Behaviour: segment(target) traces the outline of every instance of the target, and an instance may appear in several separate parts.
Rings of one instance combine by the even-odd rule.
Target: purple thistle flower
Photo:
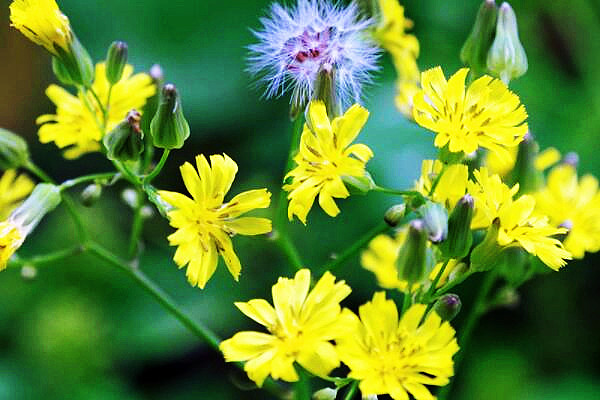
[[[265,97],[279,97],[289,90],[292,91],[291,102],[294,106],[302,107],[313,97],[318,74],[321,69],[335,71],[335,85],[336,95],[345,106],[360,99],[362,85],[371,81],[370,73],[378,69],[376,62],[380,51],[368,31],[374,21],[370,19],[360,19],[357,5],[353,2],[345,8],[338,4],[331,4],[326,0],[298,0],[296,7],[287,9],[276,3],[271,6],[270,18],[261,18],[263,31],[252,31],[260,42],[250,46],[249,71],[267,84]]]

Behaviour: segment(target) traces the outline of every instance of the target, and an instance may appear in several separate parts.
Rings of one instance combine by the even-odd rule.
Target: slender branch
[[[428,304],[431,300],[432,297],[436,290],[438,284],[449,263],[450,259],[446,259],[434,279],[431,283],[431,285],[426,293],[422,299],[423,303]]]
[[[387,188],[379,186],[375,186],[372,190],[383,193],[388,194],[400,196],[404,196],[423,197],[423,196],[420,192],[412,190],[399,190]]]
[[[347,260],[355,254],[376,236],[386,231],[390,226],[383,222],[373,228],[355,242],[343,252],[333,260],[322,267],[322,272],[328,271],[332,271],[340,266]]]
[[[142,231],[143,227],[143,217],[141,212],[144,204],[143,195],[143,191],[139,188],[137,188],[137,202],[135,205],[132,226],[129,242],[128,255],[130,259],[135,258],[138,249],[138,245]]]
[[[359,383],[358,379],[351,384],[351,385],[348,391],[344,397],[344,400],[352,400],[354,397],[358,389]]]
[[[80,254],[84,251],[81,245],[75,246],[50,252],[45,254],[39,255],[29,258],[22,258],[10,259],[8,266],[9,268],[14,267],[21,267],[26,265],[30,265],[39,266],[52,263],[63,260],[69,257]]]
[[[68,189],[80,184],[90,182],[101,180],[112,179],[120,173],[114,172],[109,172],[107,173],[100,173],[87,175],[65,181],[60,185],[62,190]]]
[[[440,172],[437,176],[430,189],[428,196],[432,196],[434,193],[443,175],[447,168],[447,164],[444,163]]]
[[[158,164],[156,166],[143,180],[143,184],[147,184],[151,182],[155,177],[159,175],[159,174],[163,168],[168,158],[170,153],[170,149],[164,149],[164,150]]]
[[[467,345],[477,323],[487,309],[486,301],[497,277],[496,271],[492,270],[485,276],[473,305],[461,330],[458,338],[458,342],[460,349],[458,353],[456,354],[454,362],[454,370],[458,370],[459,365],[464,357],[466,345]],[[441,388],[437,398],[440,400],[446,400],[451,392],[456,376],[445,387]]]
[[[279,246],[291,265],[297,270],[301,269],[305,266],[303,263],[299,253],[297,249],[287,235],[282,235],[277,232],[275,233],[276,237],[275,241]]]
[[[103,120],[104,120],[103,126],[105,126],[106,122],[107,110],[104,106],[102,102],[97,94],[94,89],[90,86],[85,89],[90,92],[96,101],[100,109],[103,116]],[[109,92],[110,94],[110,89]]]

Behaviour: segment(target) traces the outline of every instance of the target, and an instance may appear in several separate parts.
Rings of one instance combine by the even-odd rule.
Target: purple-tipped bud
[[[140,127],[141,114],[136,110],[131,110],[127,115],[125,120],[120,123],[109,133],[103,139],[103,143],[107,151],[107,157],[112,160],[125,161],[134,161],[138,159],[143,149],[143,133]]]
[[[497,20],[498,8],[494,0],[484,0],[480,7],[473,27],[469,36],[463,46],[460,53],[460,58],[463,63],[470,67],[475,76],[483,75],[487,69],[487,58],[488,52],[493,43]]]
[[[496,266],[501,260],[500,254],[502,249],[498,243],[498,237],[500,225],[500,221],[499,218],[495,218],[491,225],[489,226],[483,241],[472,250],[470,259],[471,261],[471,270],[475,272],[486,271],[490,270]]]
[[[448,220],[448,238],[439,246],[445,258],[452,258],[461,259],[467,255],[472,244],[473,239],[470,227],[474,212],[474,199],[470,194],[466,194],[458,201]]]
[[[579,157],[577,153],[575,152],[568,152],[564,157],[562,162],[565,164],[570,165],[575,168],[577,168],[579,163]]]
[[[426,270],[426,255],[428,236],[424,221],[420,219],[414,219],[409,225],[408,233],[404,243],[400,249],[396,263],[399,279],[409,282],[409,287],[413,284],[419,282],[424,278]]]
[[[417,212],[422,218],[427,231],[429,240],[433,243],[439,243],[445,240],[448,234],[448,215],[444,206],[438,203],[430,202],[428,202],[419,208]]]
[[[164,86],[162,90],[160,102],[156,113],[151,123],[151,133],[155,147],[167,149],[178,149],[182,147],[185,141],[189,137],[190,131],[189,125],[183,113],[180,96],[175,85],[169,83]]]
[[[443,321],[450,321],[455,318],[460,311],[462,304],[460,299],[458,295],[454,294],[445,294],[437,300],[433,307],[433,311],[434,311],[440,316]]]
[[[128,56],[128,47],[127,43],[121,41],[117,41],[112,43],[108,50],[106,61],[106,77],[109,82],[113,85],[117,83],[122,77],[124,68],[127,62]]]

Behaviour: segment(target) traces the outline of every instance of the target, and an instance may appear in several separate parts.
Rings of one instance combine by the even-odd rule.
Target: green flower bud
[[[81,201],[84,206],[89,207],[95,204],[97,200],[101,197],[102,193],[102,185],[95,183],[89,185],[82,191],[81,195]]]
[[[174,84],[166,84],[163,88],[161,97],[157,111],[151,122],[151,133],[155,147],[167,149],[178,149],[182,147],[185,141],[189,137],[190,131],[189,126],[183,114],[182,107],[178,91]]]
[[[475,272],[486,271],[490,270],[496,266],[501,260],[500,256],[502,249],[497,242],[500,224],[500,220],[496,218],[489,227],[482,242],[475,247],[472,252],[470,257],[471,263],[471,270]]]
[[[106,77],[109,82],[113,85],[117,83],[121,79],[125,65],[126,65],[128,56],[128,45],[124,42],[120,41],[116,41],[111,44],[108,50],[106,61]]]
[[[326,63],[320,68],[315,85],[314,100],[321,100],[325,104],[327,113],[330,119],[333,119],[338,116],[342,115],[342,105],[336,90],[336,69],[333,65]]]
[[[536,192],[544,183],[543,173],[535,167],[535,160],[539,152],[539,147],[531,134],[527,133],[524,137],[523,141],[518,145],[518,152],[515,164],[511,174],[511,182],[514,184],[519,183],[519,194],[522,194]]]
[[[474,212],[474,200],[470,194],[465,194],[457,203],[449,217],[448,222],[448,237],[439,247],[445,258],[449,258],[461,259],[467,255],[473,242],[473,236],[470,227]]]
[[[487,66],[489,71],[501,79],[507,86],[511,80],[524,75],[528,68],[528,63],[526,53],[519,39],[516,15],[510,5],[505,1],[500,7],[497,22],[495,39],[489,51],[487,59]]]
[[[23,138],[7,130],[0,128],[0,170],[14,169],[24,165],[29,161],[29,153],[27,144]]]
[[[498,8],[494,0],[484,0],[480,7],[473,27],[469,36],[463,46],[460,53],[460,58],[463,63],[471,68],[474,78],[483,75],[487,69],[487,60],[488,52],[493,42],[496,29],[496,24],[498,12]]]
[[[54,209],[60,204],[61,200],[60,188],[55,185],[43,183],[37,185],[27,199],[16,209],[11,213],[8,219],[12,224],[19,227],[20,234],[24,237],[28,235],[37,225],[46,214]]]
[[[142,114],[135,110],[131,110],[128,114],[125,120],[120,123],[109,133],[103,139],[103,143],[107,150],[107,156],[110,160],[127,161],[134,161],[138,159],[143,149],[143,133],[140,128],[139,122]]]
[[[338,390],[337,389],[329,388],[325,388],[323,389],[316,391],[318,392],[313,393],[312,398],[314,400],[335,400],[337,395]]]
[[[406,204],[398,204],[389,208],[386,212],[384,216],[384,221],[391,227],[396,227],[404,217],[406,213]]]
[[[56,60],[53,60],[53,70],[60,81],[66,84],[80,85],[86,87],[90,87],[94,78],[94,68],[92,60],[87,51],[81,44],[73,33],[72,40],[69,44],[68,52],[59,46],[54,46],[57,53]]]
[[[423,220],[417,219],[410,222],[406,239],[399,252],[396,264],[399,279],[409,282],[409,287],[413,284],[421,281],[424,277],[426,272],[427,256],[427,247],[428,235]]]
[[[440,243],[446,239],[448,232],[448,215],[444,206],[438,203],[428,201],[416,211],[421,217],[424,223],[426,231],[427,231],[429,240],[433,243]]]
[[[376,185],[371,175],[366,171],[364,175],[360,177],[346,175],[342,176],[342,180],[345,184],[351,195],[363,195],[367,193],[376,187]]]
[[[460,299],[458,295],[454,294],[445,294],[439,298],[433,306],[433,310],[440,316],[443,321],[450,321],[455,318],[460,311],[462,304]]]

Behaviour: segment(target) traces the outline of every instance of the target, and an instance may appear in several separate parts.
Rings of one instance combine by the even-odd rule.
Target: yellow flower
[[[343,281],[335,282],[335,277],[327,271],[309,293],[311,277],[309,269],[302,269],[296,273],[294,279],[280,278],[272,289],[274,307],[261,298],[235,304],[243,313],[266,328],[270,334],[250,331],[238,332],[233,337],[222,342],[220,348],[227,362],[247,361],[244,368],[251,380],[261,387],[267,375],[290,382],[297,381],[299,378],[294,366],[295,361],[312,374],[326,376],[341,363],[331,341],[345,334],[351,329],[355,317],[353,313],[346,309],[342,310],[339,303],[350,294],[351,290]]]
[[[551,170],[548,176],[546,187],[535,194],[536,204],[536,211],[543,215],[548,215],[552,224],[565,226],[570,230],[564,242],[565,248],[572,253],[575,258],[583,258],[586,251],[593,252],[600,250],[600,193],[598,189],[598,181],[593,175],[586,175],[578,180],[576,168],[567,164],[561,164]]]
[[[518,191],[518,184],[510,188],[502,182],[498,175],[489,175],[487,168],[484,167],[474,172],[476,182],[469,181],[468,190],[475,200],[475,213],[472,223],[472,229],[489,227],[494,219],[498,218],[500,222],[499,232],[497,242],[501,247],[514,246],[519,246],[538,258],[552,269],[557,270],[566,264],[566,260],[571,259],[571,254],[564,248],[562,243],[553,236],[566,233],[566,228],[556,228],[550,225],[546,216],[538,216],[534,214],[535,200],[531,195],[524,195],[515,200],[512,199]]]
[[[58,57],[57,46],[68,52],[70,43],[72,39],[72,34],[68,18],[61,12],[57,5],[55,0],[14,0],[10,7],[10,14],[11,26],[16,28],[29,39],[35,43],[44,47],[54,55]]]
[[[102,112],[95,99],[91,93],[74,95],[56,85],[50,85],[46,91],[47,96],[57,107],[56,114],[39,116],[36,122],[41,125],[38,133],[40,142],[45,143],[54,142],[60,148],[67,148],[63,155],[67,158],[76,158],[86,153],[100,150],[103,133],[109,132],[124,119],[128,112],[134,109],[141,110],[145,104],[147,99],[155,94],[156,88],[148,74],[144,73],[133,74],[133,68],[130,64],[125,66],[122,79],[112,87],[110,102],[108,98],[110,83],[106,80],[105,63],[98,63],[95,70],[95,78],[92,87],[102,102],[104,109],[108,110],[105,129],[102,128],[103,122]]]
[[[204,155],[196,156],[197,172],[188,161],[179,168],[185,185],[192,198],[176,192],[162,191],[157,192],[163,200],[175,208],[167,213],[170,223],[177,231],[168,237],[170,244],[178,247],[174,256],[175,263],[181,268],[188,265],[186,274],[190,284],[203,288],[214,272],[218,263],[218,255],[222,256],[232,276],[238,281],[241,269],[240,261],[234,251],[230,237],[236,234],[249,235],[265,234],[271,231],[271,221],[265,218],[243,217],[239,216],[254,209],[269,207],[271,194],[265,189],[251,190],[237,195],[230,201],[224,204],[224,198],[232,184],[238,169],[237,164],[226,155],[210,155],[210,164]]]
[[[482,147],[496,153],[503,159],[509,158],[510,154],[507,148],[517,146],[522,140],[528,129],[526,121],[527,114],[517,95],[511,92],[501,81],[486,75],[476,80],[465,89],[465,79],[469,70],[465,68],[461,69],[447,81],[440,66],[422,73],[421,80],[422,90],[414,96],[414,119],[420,125],[437,133],[434,143],[439,149],[447,145],[450,152],[462,152],[469,154]]]
[[[21,233],[18,226],[10,221],[0,222],[0,271],[5,269],[10,258],[14,253],[22,244],[25,237]]]
[[[0,220],[6,219],[13,210],[30,194],[34,187],[34,184],[32,180],[24,174],[18,176],[15,170],[8,170],[0,177]]]
[[[292,220],[295,214],[305,225],[307,215],[312,206],[318,193],[319,205],[328,215],[335,217],[340,211],[333,198],[345,198],[350,195],[343,182],[343,177],[351,177],[362,178],[366,176],[365,165],[373,155],[371,149],[363,144],[350,144],[357,136],[365,123],[369,114],[367,110],[357,104],[349,108],[343,116],[336,118],[330,122],[323,102],[315,101],[310,103],[307,115],[308,120],[302,133],[299,151],[294,160],[298,165],[285,176],[292,179],[291,183],[284,185],[283,189],[289,192],[288,218]]]
[[[421,176],[416,183],[416,190],[427,197],[434,201],[445,205],[448,210],[452,210],[459,199],[465,195],[468,178],[468,167],[463,164],[455,164],[447,165],[445,169],[443,163],[438,160],[423,160],[421,172]],[[431,192],[432,186],[439,176],[439,180],[432,194]]]
[[[518,147],[508,147],[509,157],[507,158],[500,158],[496,153],[488,152],[485,157],[484,164],[492,174],[497,174],[505,178],[514,168],[518,154]],[[535,169],[539,171],[543,171],[560,161],[561,155],[557,149],[551,147],[542,151],[535,157],[534,164]]]
[[[368,247],[361,255],[361,264],[365,269],[374,273],[378,282],[379,286],[385,289],[396,289],[403,292],[407,290],[408,286],[407,282],[398,278],[398,270],[396,265],[398,258],[399,252],[406,238],[406,229],[398,231],[394,238],[387,235],[379,235],[372,239]],[[452,259],[448,264],[436,286],[438,288],[444,285],[451,277],[452,272],[459,266],[458,260]],[[436,264],[429,274],[427,281],[423,283],[425,287],[428,287],[438,274],[444,263],[441,262]],[[414,292],[420,286],[416,283],[410,292]]]
[[[419,304],[412,305],[399,321],[398,311],[393,300],[386,300],[384,292],[379,292],[374,295],[372,300],[359,308],[360,322],[355,318],[356,330],[336,341],[338,353],[341,359],[350,369],[349,377],[360,381],[359,387],[363,396],[386,394],[397,400],[407,400],[410,394],[415,400],[428,400],[435,399],[425,385],[445,386],[453,374],[453,356],[459,349],[455,336],[455,331],[448,322],[442,322],[441,318],[433,311],[425,315],[427,305]]]

